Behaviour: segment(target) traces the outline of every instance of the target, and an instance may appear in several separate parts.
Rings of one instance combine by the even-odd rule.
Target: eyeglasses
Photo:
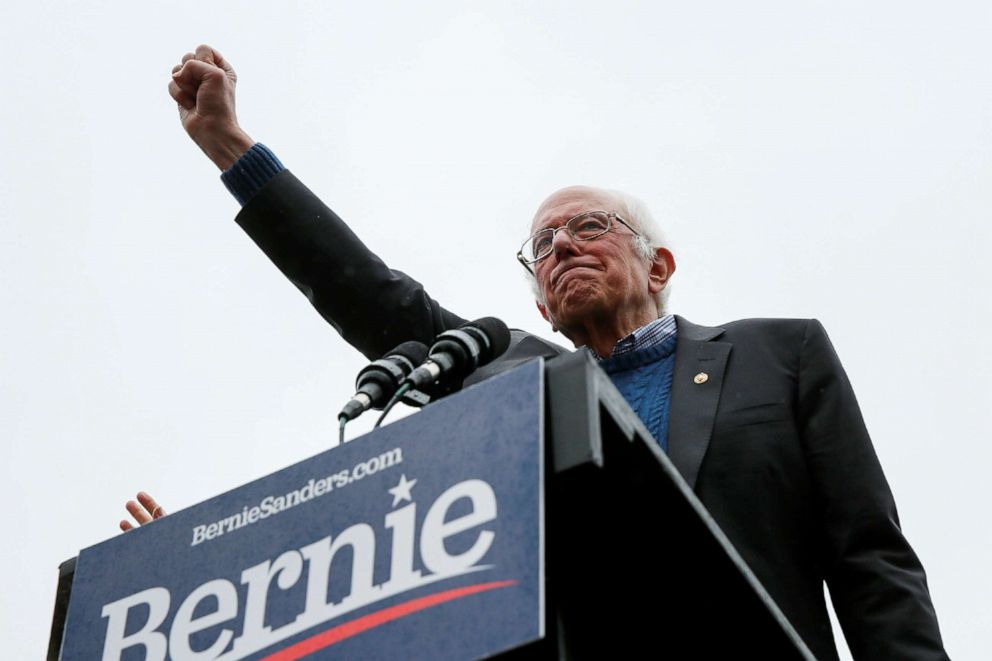
[[[532,275],[534,271],[530,265],[542,260],[549,256],[553,251],[554,237],[558,231],[567,230],[572,239],[578,241],[588,241],[601,237],[611,230],[614,219],[629,229],[636,236],[642,236],[632,228],[630,224],[613,212],[593,211],[580,214],[571,218],[558,228],[548,228],[540,230],[528,238],[523,244],[516,256],[521,263]]]

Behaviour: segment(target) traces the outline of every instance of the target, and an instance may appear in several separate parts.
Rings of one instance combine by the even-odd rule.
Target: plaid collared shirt
[[[610,357],[615,357],[633,351],[650,348],[659,344],[676,334],[677,329],[674,315],[665,315],[637,329],[617,342]],[[597,356],[601,361],[604,357]]]

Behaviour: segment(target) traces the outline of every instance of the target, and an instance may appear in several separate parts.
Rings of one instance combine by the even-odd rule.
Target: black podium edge
[[[644,445],[657,461],[664,474],[684,498],[782,630],[803,657],[809,661],[817,660],[794,627],[769,594],[652,436],[589,352],[581,350],[547,361],[545,370],[547,419],[551,424],[555,473],[589,464],[604,468],[602,415],[608,415],[627,441]]]
[[[50,661],[57,661],[60,657],[69,600],[76,563],[76,556],[63,562],[59,566],[59,574],[52,622],[46,659]]]

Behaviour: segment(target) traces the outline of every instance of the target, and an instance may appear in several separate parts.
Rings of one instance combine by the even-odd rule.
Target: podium
[[[497,658],[509,661],[635,658],[716,659],[730,658],[809,659],[815,658],[634,413],[587,353],[578,352],[543,363],[537,359],[444,399],[411,416],[300,463],[88,549],[61,565],[48,658],[333,659],[452,659]]]

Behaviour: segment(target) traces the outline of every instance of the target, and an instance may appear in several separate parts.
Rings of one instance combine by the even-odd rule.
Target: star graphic
[[[387,490],[393,497],[392,507],[394,507],[403,500],[412,501],[411,489],[415,485],[417,481],[416,479],[408,481],[404,473],[400,479],[399,483],[394,487]]]

